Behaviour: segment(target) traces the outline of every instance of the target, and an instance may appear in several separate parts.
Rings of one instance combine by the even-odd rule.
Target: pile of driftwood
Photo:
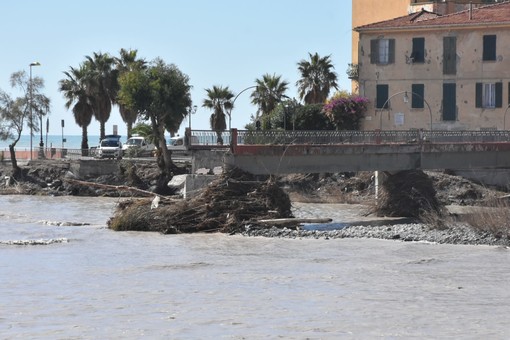
[[[169,234],[175,233],[216,232],[235,233],[248,224],[264,219],[278,219],[292,217],[290,200],[287,194],[270,177],[260,181],[252,175],[237,169],[232,169],[225,172],[195,197],[189,200],[178,200],[160,196],[149,198],[132,199],[120,203],[113,217],[109,220],[108,225],[111,229],[118,230],[153,231]]]
[[[443,207],[437,199],[432,179],[421,170],[410,170],[406,171],[401,171],[393,175],[387,174],[388,177],[383,181],[379,196],[376,201],[376,206],[375,211],[378,216],[401,217],[406,217],[419,218],[425,213],[434,213],[441,214],[443,211]]]

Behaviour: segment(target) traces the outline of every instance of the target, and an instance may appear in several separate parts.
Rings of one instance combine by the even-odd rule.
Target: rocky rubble
[[[510,247],[510,239],[507,237],[498,237],[488,232],[478,231],[464,225],[460,225],[452,226],[447,229],[432,229],[425,224],[415,223],[409,224],[386,225],[380,226],[351,226],[336,230],[312,230],[281,228],[258,228],[254,226],[247,225],[241,234],[253,237],[271,237],[284,238],[303,239],[307,238],[322,239],[357,238],[372,238],[413,242],[426,242],[444,244],[479,245],[501,246]]]

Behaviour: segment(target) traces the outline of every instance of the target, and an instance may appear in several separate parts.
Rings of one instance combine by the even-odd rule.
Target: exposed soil
[[[373,171],[355,173],[293,174],[276,178],[277,183],[289,196],[291,201],[318,203],[374,203],[375,187]],[[132,192],[121,192],[117,190],[83,186],[69,183],[66,179],[77,179],[70,171],[67,163],[62,161],[56,161],[49,163],[41,163],[31,166],[22,166],[26,181],[7,184],[12,171],[10,163],[0,161],[0,193],[5,194],[64,195],[91,196],[137,196]],[[443,205],[451,205],[482,206],[507,193],[504,189],[485,185],[445,172],[434,172],[426,171],[431,180],[439,203]],[[90,178],[80,179],[94,183],[122,186],[131,186],[144,190],[151,191],[156,184],[159,172],[155,162],[137,162],[123,161],[120,174],[113,174]],[[188,169],[182,168],[183,174]]]
[[[358,172],[360,173],[310,174],[295,174],[281,177],[279,181],[290,196],[292,201],[316,203],[362,203],[375,204],[375,185],[373,172]],[[486,185],[458,176],[452,175],[450,171],[446,172],[438,171],[425,171],[431,181],[439,204],[444,205],[483,206],[508,193],[505,189]],[[408,182],[414,179],[408,178]]]
[[[134,162],[127,160],[120,162],[120,172],[95,177],[79,178],[70,171],[68,162],[55,160],[50,162],[35,162],[21,167],[24,180],[16,181],[11,178],[12,170],[10,163],[0,163],[0,187],[0,193],[8,194],[48,195],[59,196],[63,195],[84,196],[96,196],[127,197],[140,195],[132,191],[116,189],[101,185],[134,187],[142,190],[151,191],[155,190],[159,175],[159,170],[156,163],[148,161],[144,162],[140,161]],[[79,180],[99,185],[84,185],[74,181]],[[184,166],[181,173],[188,171]]]

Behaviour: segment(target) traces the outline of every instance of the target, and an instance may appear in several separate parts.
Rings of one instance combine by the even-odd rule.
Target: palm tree
[[[332,88],[338,89],[337,80],[337,76],[335,72],[329,56],[323,57],[322,58],[316,53],[313,55],[309,52],[310,61],[302,60],[298,63],[298,69],[301,74],[301,79],[296,82],[296,86],[298,87],[300,99],[304,100],[305,104],[321,104],[325,102]]]
[[[119,76],[126,72],[130,72],[136,70],[141,70],[146,68],[146,61],[143,59],[137,59],[137,50],[131,50],[121,49],[119,53],[120,57],[115,59],[117,71],[119,72]],[[120,114],[123,120],[126,124],[127,130],[127,138],[130,138],[132,134],[132,130],[133,126],[136,121],[138,116],[138,112],[134,110],[130,110],[127,106],[116,102],[117,106],[118,104]]]
[[[287,91],[289,82],[281,80],[281,76],[267,74],[263,74],[262,79],[256,79],[256,87],[251,96],[253,104],[258,106],[258,114],[262,115],[263,121],[272,112],[281,101],[283,97],[288,98],[284,93]],[[263,124],[266,126],[267,129],[267,124]]]
[[[233,105],[231,101],[234,95],[227,86],[227,87],[218,86],[214,85],[211,89],[206,89],[207,94],[207,98],[203,102],[202,106],[214,110],[210,117],[210,125],[212,130],[216,131],[217,137],[217,144],[223,145],[222,131],[226,130],[225,112],[232,109]]]
[[[94,99],[93,101],[95,105],[94,110],[94,116],[100,123],[100,138],[103,139],[105,135],[105,124],[108,120],[110,116],[113,101],[115,100],[118,89],[118,71],[113,68],[115,59],[108,54],[94,52],[93,57],[86,56],[86,62],[87,67],[90,72],[90,92]]]
[[[89,92],[89,72],[83,63],[77,70],[71,66],[69,71],[64,72],[66,78],[59,81],[59,91],[62,92],[66,101],[65,105],[67,109],[72,108],[75,121],[82,129],[82,141],[81,145],[82,153],[87,154],[88,147],[88,127],[91,123],[94,112],[94,99]]]

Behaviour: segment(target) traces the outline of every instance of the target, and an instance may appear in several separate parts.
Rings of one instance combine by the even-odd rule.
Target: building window
[[[483,61],[496,61],[496,35],[484,35],[483,38]]]
[[[457,116],[456,111],[456,83],[443,83],[443,98],[442,117],[443,121],[455,121]]]
[[[500,82],[498,83],[476,83],[476,95],[475,106],[478,108],[502,108],[502,83]]]
[[[424,108],[424,84],[412,84],[412,94],[411,107],[414,108]]]
[[[495,90],[495,84],[493,83],[485,83],[487,84],[483,84],[482,105],[485,108],[494,108],[495,106],[496,97]]]
[[[377,85],[376,88],[376,108],[379,109],[386,109],[388,108],[388,104],[389,86],[385,84],[381,84],[383,85]]]
[[[395,45],[395,39],[372,39],[371,42],[371,52],[370,56],[372,64],[390,64],[394,63]]]
[[[448,75],[456,75],[456,37],[443,37],[443,74]]]
[[[412,43],[412,49],[411,58],[413,63],[424,63],[425,61],[425,38],[413,38]]]

